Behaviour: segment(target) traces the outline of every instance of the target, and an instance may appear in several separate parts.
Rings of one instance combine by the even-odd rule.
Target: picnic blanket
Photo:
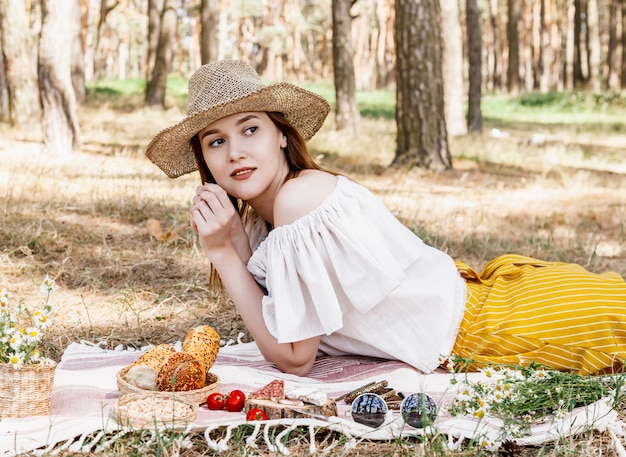
[[[56,369],[50,416],[0,420],[0,455],[8,456],[28,452],[52,455],[66,449],[75,452],[94,452],[128,433],[127,429],[118,425],[112,412],[120,396],[116,381],[116,373],[136,360],[143,351],[119,347],[111,351],[87,342],[69,344]],[[495,418],[454,417],[446,413],[445,404],[456,396],[459,386],[451,383],[452,375],[443,370],[425,375],[403,363],[355,356],[319,358],[307,378],[284,374],[263,359],[256,343],[231,342],[221,348],[212,372],[220,378],[220,392],[226,393],[236,388],[248,393],[261,387],[275,379],[283,379],[286,384],[322,388],[330,398],[336,398],[371,381],[387,380],[390,386],[403,393],[426,392],[439,404],[440,412],[433,426],[438,432],[447,436],[450,450],[459,450],[466,438],[489,437],[496,449],[502,441],[502,424]],[[405,426],[400,416],[375,429],[356,423],[349,416],[349,405],[338,401],[338,415],[327,420],[312,418],[277,419],[255,423],[255,430],[247,441],[251,447],[261,433],[271,451],[288,455],[289,451],[281,442],[281,436],[296,427],[308,427],[312,435],[321,429],[337,431],[347,436],[346,445],[355,446],[362,440],[389,440],[402,436],[420,434],[424,431]],[[519,445],[535,445],[591,430],[608,431],[613,439],[617,455],[626,457],[622,441],[625,435],[626,425],[619,420],[616,412],[604,401],[599,401],[587,407],[576,409],[564,417],[534,425],[530,436],[515,439]],[[209,410],[201,404],[197,419],[187,430],[202,430],[210,448],[218,452],[228,449],[233,430],[245,422],[244,414]],[[484,373],[469,373],[476,380],[484,379]],[[267,433],[273,427],[278,429],[278,433]],[[313,438],[310,451],[316,450]],[[225,429],[226,433],[213,432]]]

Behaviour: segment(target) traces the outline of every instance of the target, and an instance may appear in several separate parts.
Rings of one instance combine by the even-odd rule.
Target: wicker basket
[[[180,428],[185,427],[196,420],[199,408],[197,404],[181,398],[175,393],[156,393],[150,394],[125,394],[120,397],[115,409],[115,418],[119,425],[136,429],[157,428]]]
[[[179,391],[175,392],[176,396],[188,401],[192,402],[197,405],[205,403],[209,394],[218,391],[220,384],[219,377],[213,373],[207,372],[205,386],[204,388],[187,391]],[[117,373],[117,384],[119,391],[123,394],[133,393],[146,395],[147,394],[151,394],[164,395],[170,397],[172,396],[172,392],[156,392],[139,388],[129,383],[125,378],[130,366],[124,368]]]
[[[7,363],[0,363],[0,418],[19,418],[31,416],[44,416],[50,414],[50,408],[56,363],[48,359],[45,364],[27,364],[18,369]]]

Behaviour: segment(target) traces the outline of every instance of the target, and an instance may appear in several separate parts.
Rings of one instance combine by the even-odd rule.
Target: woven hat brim
[[[322,126],[330,110],[328,102],[321,96],[292,84],[283,82],[267,86],[260,90],[244,97],[189,116],[177,123],[160,131],[149,144],[146,150],[146,156],[164,172],[169,178],[176,178],[185,174],[193,172],[198,169],[190,141],[192,137],[208,125],[222,118],[241,112],[281,112],[290,124],[297,129],[306,142],[311,139]]]

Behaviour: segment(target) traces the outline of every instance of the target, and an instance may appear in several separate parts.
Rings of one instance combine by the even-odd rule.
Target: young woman
[[[426,373],[438,367],[441,355],[454,354],[482,363],[528,364],[533,361],[559,369],[588,374],[620,369],[626,354],[626,283],[617,273],[593,274],[577,265],[543,261],[509,254],[491,261],[480,274],[431,247],[400,223],[372,193],[349,179],[319,168],[310,155],[305,142],[320,129],[329,111],[328,103],[317,95],[287,83],[264,85],[251,67],[239,60],[226,60],[202,66],[189,80],[188,117],[157,134],[147,148],[147,156],[171,178],[199,170],[203,184],[197,188],[191,208],[192,227],[198,232],[199,243],[265,358],[287,373],[307,375],[320,351],[330,355],[358,354],[403,361]]]

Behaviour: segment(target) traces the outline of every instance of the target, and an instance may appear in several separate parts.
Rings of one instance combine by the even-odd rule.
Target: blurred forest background
[[[222,58],[240,58],[252,63],[265,81],[294,80],[305,84],[332,80],[336,129],[355,136],[361,134],[360,113],[356,93],[361,90],[388,89],[395,92],[396,148],[393,164],[445,170],[452,167],[448,136],[483,131],[481,103],[483,93],[503,93],[515,96],[521,93],[574,93],[580,90],[607,98],[618,97],[626,85],[626,2],[620,0],[133,0],[0,0],[0,121],[42,140],[48,150],[65,154],[80,148],[81,140],[77,109],[86,99],[86,89],[93,81],[142,79],[145,106],[167,107],[167,81],[173,75],[186,79],[199,65]]]
[[[25,300],[36,299],[36,284],[47,273],[59,281],[58,326],[50,340],[50,352],[57,358],[70,341],[85,340],[130,346],[179,340],[192,325],[210,322],[225,339],[246,331],[232,305],[208,293],[208,267],[188,222],[188,205],[198,178],[192,174],[170,181],[144,157],[144,149],[156,132],[184,117],[187,79],[200,64],[223,58],[240,58],[251,62],[266,83],[285,79],[328,97],[334,111],[309,145],[318,162],[356,179],[377,194],[400,220],[429,244],[477,267],[499,254],[513,252],[548,260],[573,261],[595,272],[613,270],[626,275],[626,58],[625,0],[0,0],[0,284]]]

